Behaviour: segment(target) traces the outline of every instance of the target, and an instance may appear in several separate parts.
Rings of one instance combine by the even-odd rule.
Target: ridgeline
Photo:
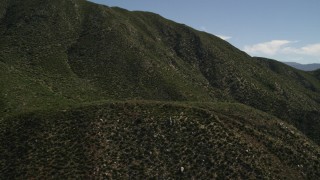
[[[218,37],[163,18],[159,15],[147,12],[133,12],[118,8],[112,8],[81,0],[5,0],[0,2],[0,177],[37,179],[64,178],[108,178],[119,179],[128,178],[141,179],[148,178],[181,179],[188,178],[205,179],[210,178],[315,179],[320,178],[320,87],[319,70],[310,72],[300,71],[277,61],[263,58],[251,57]]]

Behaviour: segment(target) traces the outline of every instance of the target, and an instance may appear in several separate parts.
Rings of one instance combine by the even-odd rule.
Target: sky
[[[156,13],[168,19],[185,24],[195,29],[208,32],[223,39],[252,56],[257,56],[270,58],[285,62],[297,62],[303,64],[316,63],[320,63],[320,0],[89,0],[96,3],[111,6],[116,6],[131,10],[147,11]]]

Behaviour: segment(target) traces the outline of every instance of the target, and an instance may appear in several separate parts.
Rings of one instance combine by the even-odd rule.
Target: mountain
[[[294,179],[314,179],[319,177],[319,168],[320,151],[319,146],[313,143],[294,127],[272,116],[241,104],[219,103],[172,103],[156,102],[128,101],[126,102],[118,102],[91,104],[75,108],[63,109],[55,111],[41,111],[28,113],[7,119],[0,124],[5,128],[1,133],[0,139],[1,164],[1,175],[9,179],[34,178],[49,179],[53,177],[60,179],[72,178],[81,179],[95,178],[104,179],[140,179],[151,178],[168,179],[172,178],[191,179],[240,178],[247,179],[251,178]]]
[[[320,69],[320,64],[315,63],[311,64],[301,64],[293,62],[283,62],[286,64],[297,69],[299,69],[305,71],[313,71],[319,69]]]
[[[119,8],[112,8],[80,0],[6,0],[0,2],[0,108],[0,153],[3,157],[0,161],[1,176],[11,178],[37,178],[46,179],[51,177],[70,178],[111,178],[120,179],[134,177],[138,179],[149,178],[191,178],[202,179],[207,177],[218,178],[274,178],[317,179],[320,171],[320,83],[318,71],[310,72],[301,71],[274,60],[251,57],[216,36],[195,30],[185,25],[176,23],[149,12],[132,12]]]

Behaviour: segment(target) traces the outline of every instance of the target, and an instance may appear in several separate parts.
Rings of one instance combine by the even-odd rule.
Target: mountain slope
[[[217,37],[165,19],[156,14],[144,12],[132,12],[118,8],[111,8],[80,0],[8,0],[0,2],[0,129],[1,171],[5,176],[14,177],[46,178],[51,176],[78,177],[99,177],[107,172],[115,178],[125,178],[129,176],[146,177],[158,176],[178,178],[180,176],[204,178],[216,173],[217,177],[270,177],[280,179],[285,177],[313,179],[319,176],[320,108],[320,83],[318,71],[310,72],[303,72],[273,60],[262,58],[253,58]],[[164,143],[171,149],[167,154],[151,155],[146,155],[146,150],[151,148],[156,148]],[[172,129],[167,129],[162,124],[173,118],[180,123]],[[180,173],[183,159],[188,161],[187,165],[183,165],[187,174]],[[111,134],[110,128],[118,128],[119,132]],[[159,132],[159,137],[151,132],[153,128]],[[246,156],[248,147],[253,154]],[[223,152],[231,153],[230,160]],[[219,124],[211,128],[210,122]],[[129,124],[136,121],[142,125]],[[194,137],[188,133],[200,134]],[[181,154],[182,160],[176,161]],[[205,122],[202,127],[198,122]],[[123,145],[116,143],[123,140]],[[108,149],[108,144],[115,149]],[[189,140],[195,143],[189,145]],[[228,171],[221,171],[227,167]]]
[[[312,74],[300,72],[281,64],[277,66],[287,71],[279,76],[268,63],[252,58],[221,39],[206,33],[196,31],[184,25],[178,24],[151,13],[137,12],[130,12],[122,9],[105,7],[82,1],[60,0],[52,2],[46,1],[40,2],[11,0],[6,7],[5,13],[2,18],[0,27],[1,39],[1,63],[2,69],[6,69],[5,76],[12,72],[19,72],[23,78],[29,79],[22,83],[14,74],[1,82],[5,85],[1,90],[6,97],[1,104],[6,104],[3,114],[25,111],[32,109],[53,107],[81,102],[87,102],[103,99],[139,99],[162,100],[205,101],[221,101],[240,102],[273,114],[294,124],[316,141],[319,136],[318,125],[310,132],[309,127],[313,127],[314,123],[319,122],[320,83]],[[26,92],[32,83],[32,92]],[[307,129],[303,127],[310,122]],[[18,96],[23,93],[23,97]]]
[[[44,111],[20,115],[1,122],[0,137],[1,143],[0,152],[3,156],[0,161],[0,167],[3,176],[10,178],[37,178],[46,179],[53,176],[57,178],[107,178],[122,179],[132,178],[136,179],[155,178],[173,179],[182,178],[194,178],[198,179],[217,178],[233,178],[240,177],[244,179],[252,178],[293,179],[315,179],[319,177],[320,161],[320,149],[292,126],[274,117],[240,104],[221,104],[210,103],[190,104],[150,102],[117,102],[97,104],[93,104],[81,107],[50,112]]]

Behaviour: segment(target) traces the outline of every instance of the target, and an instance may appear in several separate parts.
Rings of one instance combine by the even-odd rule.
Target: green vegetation
[[[2,131],[0,133],[1,146],[0,153],[5,156],[1,159],[0,167],[7,178],[36,178],[47,179],[53,176],[57,178],[105,178],[122,179],[132,178],[136,179],[153,178],[188,178],[204,179],[211,178],[233,178],[240,177],[244,179],[252,178],[295,179],[314,179],[319,177],[320,159],[320,151],[318,146],[312,143],[303,135],[292,126],[272,116],[241,104],[215,103],[173,103],[138,101],[128,101],[93,104],[77,108],[61,109],[53,112],[39,111],[16,116],[1,122]]]
[[[291,179],[315,179],[319,177],[320,111],[320,85],[319,70],[312,72],[299,71],[279,62],[265,58],[251,57],[217,37],[165,19],[156,14],[144,12],[132,12],[119,8],[111,8],[81,0],[6,0],[0,2],[0,155],[0,176],[11,178],[27,178],[73,177],[77,178],[100,177],[126,178],[133,177],[140,179],[144,177],[165,178],[186,178],[225,177]]]

